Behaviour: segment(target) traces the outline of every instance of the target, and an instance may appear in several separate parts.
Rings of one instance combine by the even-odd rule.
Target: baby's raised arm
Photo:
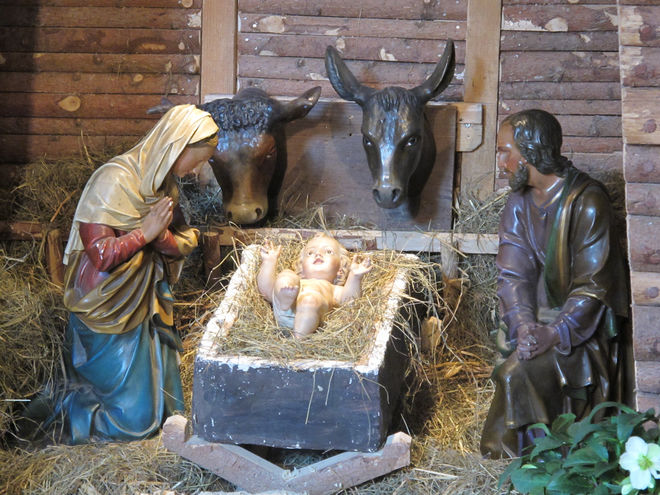
[[[273,290],[276,278],[276,266],[281,250],[281,246],[273,244],[271,240],[266,240],[261,248],[261,254],[262,262],[257,277],[257,286],[260,293],[269,303],[272,303],[272,298]]]
[[[339,304],[342,304],[358,297],[361,295],[361,282],[364,275],[372,269],[371,260],[370,256],[366,255],[356,254],[353,258],[348,276],[344,285],[341,289],[338,299]]]

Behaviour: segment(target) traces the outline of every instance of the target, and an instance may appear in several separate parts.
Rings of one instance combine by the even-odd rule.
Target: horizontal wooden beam
[[[349,249],[367,249],[374,250],[389,249],[408,252],[441,252],[449,249],[464,254],[496,254],[498,249],[498,234],[468,234],[445,232],[399,231],[353,230],[339,230],[327,231]],[[232,226],[212,227],[212,231],[217,232],[219,244],[223,246],[232,246],[236,243],[243,244],[250,244],[267,238],[294,239],[306,239],[311,237],[319,231],[312,229],[294,229],[276,228],[242,229]]]

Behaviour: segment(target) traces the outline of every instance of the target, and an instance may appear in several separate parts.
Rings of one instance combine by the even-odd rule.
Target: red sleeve
[[[151,244],[153,248],[162,254],[171,257],[179,257],[183,255],[180,251],[174,235],[170,230],[166,230],[164,235],[162,239],[156,238]]]
[[[151,244],[155,250],[166,256],[177,258],[182,256],[174,234],[168,228],[162,238],[157,237]],[[185,225],[185,219],[182,211],[179,205],[174,207],[173,214],[173,219],[170,227],[177,225]]]
[[[86,254],[96,269],[102,272],[106,272],[119,265],[129,259],[138,251],[146,245],[144,237],[141,230],[137,229],[123,235],[117,236],[115,230],[107,225],[81,222],[79,226],[79,233],[85,249]]]

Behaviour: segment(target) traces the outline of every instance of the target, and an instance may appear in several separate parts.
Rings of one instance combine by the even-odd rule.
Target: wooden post
[[[54,229],[47,232],[46,237],[46,254],[47,268],[51,281],[58,286],[63,287],[64,283],[63,246],[61,233],[59,229]]]
[[[237,22],[237,0],[203,0],[202,9],[201,84],[200,102],[204,102],[204,96],[211,93],[235,94],[236,88],[236,44]]]
[[[202,238],[202,247],[204,268],[207,284],[211,287],[221,276],[221,266],[222,257],[219,232],[204,232]]]
[[[493,191],[495,168],[495,153],[499,75],[500,37],[502,0],[469,0],[464,83],[464,101],[469,102],[478,102],[483,104],[484,115],[482,144],[474,152],[462,154],[460,191],[475,191],[479,197],[486,197]]]

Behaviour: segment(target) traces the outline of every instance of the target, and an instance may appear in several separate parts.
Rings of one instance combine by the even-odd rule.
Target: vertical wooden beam
[[[495,153],[499,76],[500,37],[502,0],[469,0],[468,7],[466,53],[464,81],[464,101],[483,103],[484,114],[482,143],[475,151],[462,154],[460,188],[462,193],[468,190],[475,192],[480,198],[492,194],[495,175]]]
[[[236,59],[236,40],[238,19],[237,14],[237,0],[203,0],[202,9],[201,79],[200,100],[203,104],[205,95],[212,94],[234,94],[236,89],[236,74],[237,70]]]

